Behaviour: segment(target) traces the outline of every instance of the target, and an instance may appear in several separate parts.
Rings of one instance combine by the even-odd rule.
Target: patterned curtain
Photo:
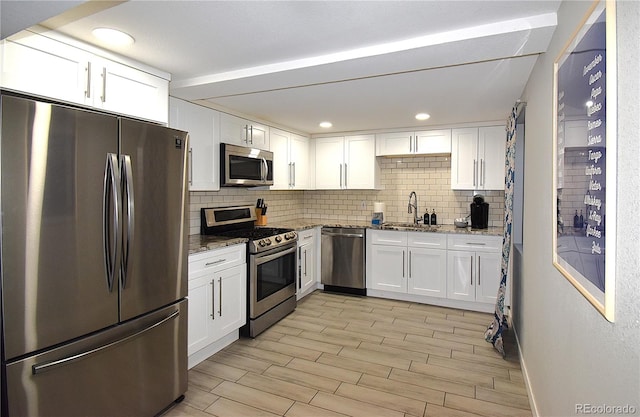
[[[512,226],[513,204],[513,193],[515,170],[516,118],[517,120],[517,103],[513,108],[508,120],[507,125],[505,165],[505,198],[504,229],[502,249],[501,274],[501,281],[498,291],[493,320],[485,332],[485,340],[493,345],[504,357],[505,353],[502,336],[503,331],[507,329],[507,321],[504,315],[504,305],[506,285],[510,255]]]

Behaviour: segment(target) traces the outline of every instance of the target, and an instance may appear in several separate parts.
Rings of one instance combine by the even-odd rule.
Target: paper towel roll
[[[374,202],[374,207],[373,212],[376,213],[384,213],[385,209],[385,203],[383,202]]]

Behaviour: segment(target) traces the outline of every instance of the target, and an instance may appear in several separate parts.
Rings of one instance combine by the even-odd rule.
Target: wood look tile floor
[[[511,416],[532,416],[511,331],[504,334],[508,355],[504,360],[482,337],[491,317],[487,314],[391,300],[335,294],[316,291],[299,302],[296,311],[254,339],[242,338],[189,371],[189,386],[184,400],[166,412],[163,416],[226,417],[271,416],[308,417],[341,416],[388,417],[434,416],[438,417]]]

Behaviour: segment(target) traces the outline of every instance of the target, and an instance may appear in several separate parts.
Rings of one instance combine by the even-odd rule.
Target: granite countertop
[[[495,236],[503,236],[503,227],[490,227],[486,229],[472,229],[471,227],[459,228],[454,225],[438,225],[434,227],[424,226],[415,226],[393,223],[389,223],[379,226],[375,226],[368,222],[329,220],[316,220],[294,219],[290,221],[280,222],[269,225],[274,227],[291,228],[297,231],[309,229],[320,226],[333,227],[361,227],[382,230],[415,231],[431,233],[468,234]]]
[[[198,235],[189,235],[189,255],[206,251],[220,248],[237,244],[243,244],[249,240],[245,238],[231,238],[216,236]]]
[[[452,225],[438,225],[434,227],[422,226],[401,225],[392,223],[379,226],[375,226],[368,222],[328,220],[317,220],[293,219],[289,221],[279,222],[267,225],[273,227],[288,228],[299,231],[325,226],[330,227],[354,227],[367,228],[381,230],[415,231],[431,233],[468,234],[472,235],[503,236],[503,227],[490,227],[486,229],[459,228]],[[248,242],[247,238],[230,238],[217,236],[197,235],[189,235],[189,254],[194,254],[196,253]]]

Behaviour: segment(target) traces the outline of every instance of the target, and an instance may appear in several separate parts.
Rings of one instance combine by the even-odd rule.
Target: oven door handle
[[[288,249],[280,251],[267,255],[262,256],[258,254],[254,256],[256,256],[255,262],[257,266],[258,265],[268,262],[283,256],[291,253],[295,253],[297,249],[297,248],[296,244]]]

